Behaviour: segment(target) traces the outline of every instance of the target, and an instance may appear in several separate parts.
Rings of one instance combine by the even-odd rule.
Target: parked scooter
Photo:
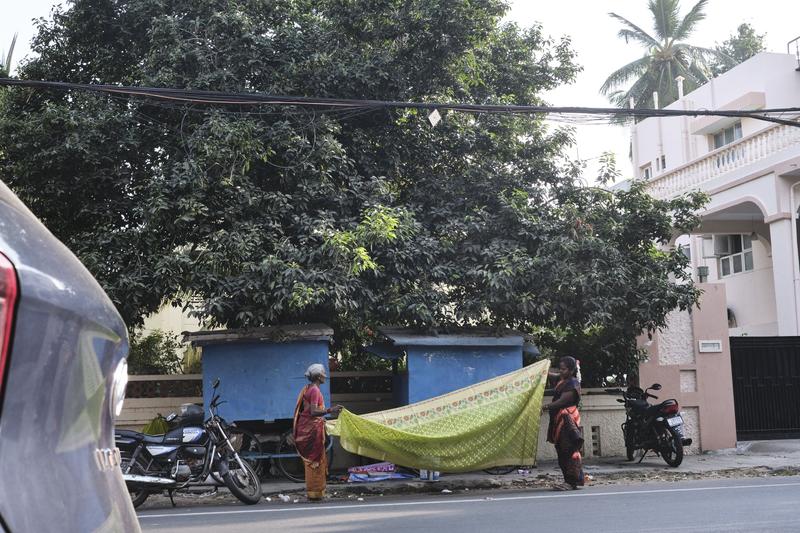
[[[657,383],[644,390],[638,387],[632,386],[625,391],[618,389],[605,389],[609,393],[622,394],[623,398],[616,401],[625,404],[626,420],[622,425],[628,461],[632,461],[637,450],[641,450],[642,454],[639,463],[643,460],[648,451],[653,451],[663,459],[669,466],[676,467],[683,463],[684,447],[692,444],[692,439],[683,437],[683,422],[678,402],[674,399],[669,399],[657,404],[649,404],[648,398],[659,399],[648,391],[661,391],[661,385]]]
[[[162,435],[151,435],[125,430],[115,430],[116,445],[120,449],[122,473],[135,508],[139,506],[153,493],[168,491],[171,499],[174,492],[193,484],[204,482],[212,472],[217,472],[230,492],[245,504],[255,504],[261,499],[261,487],[259,478],[249,463],[242,460],[231,440],[228,424],[217,413],[218,406],[222,403],[216,393],[219,383],[217,378],[213,384],[214,394],[210,404],[210,417],[203,422],[204,413],[202,407],[194,404],[183,404],[180,416],[173,413],[165,419],[174,427]]]

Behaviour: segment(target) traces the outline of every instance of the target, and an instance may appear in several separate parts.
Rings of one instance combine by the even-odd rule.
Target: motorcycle
[[[641,450],[642,454],[639,460],[640,463],[649,451],[653,451],[663,459],[670,467],[678,467],[683,461],[684,447],[692,444],[692,439],[683,435],[683,421],[677,400],[669,399],[657,404],[651,404],[646,400],[651,399],[659,399],[648,391],[661,391],[661,385],[657,383],[644,390],[635,386],[628,387],[626,391],[619,389],[605,389],[610,393],[621,393],[623,398],[616,401],[625,404],[626,420],[621,427],[623,432],[627,459],[633,461],[636,451]]]
[[[224,403],[216,392],[219,385],[219,378],[212,383],[214,394],[210,403],[210,417],[204,421],[203,407],[192,404],[183,404],[180,415],[172,413],[166,419],[172,428],[163,435],[150,435],[130,430],[115,430],[116,445],[120,450],[122,473],[135,508],[143,504],[151,493],[167,491],[174,506],[173,493],[192,484],[202,484],[210,475],[217,473],[232,494],[245,504],[257,504],[261,497],[261,487],[259,478],[250,464],[242,460],[230,436],[230,427],[217,413],[219,405]]]

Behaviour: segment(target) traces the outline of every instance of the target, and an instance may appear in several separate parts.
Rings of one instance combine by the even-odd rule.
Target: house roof
[[[324,324],[305,324],[301,325],[289,325],[244,329],[232,329],[194,332],[183,332],[184,341],[197,346],[235,342],[265,342],[278,343],[305,340],[328,342],[333,334],[333,329]]]
[[[385,327],[377,330],[395,346],[410,346],[414,345],[435,346],[522,346],[524,342],[523,334],[513,330],[505,330],[499,333],[497,331],[486,328],[466,328],[455,330],[450,330],[446,333],[441,334],[407,328]]]

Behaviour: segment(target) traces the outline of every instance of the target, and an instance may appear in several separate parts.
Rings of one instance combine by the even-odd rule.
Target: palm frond
[[[647,108],[652,107],[652,94],[657,88],[655,84],[655,78],[649,70],[646,73],[639,77],[635,83],[627,90],[616,91],[609,96],[610,101],[619,107],[628,107],[631,98],[634,98],[635,109]]]
[[[653,43],[651,36],[641,34],[628,29],[620,29],[617,35],[627,43],[631,41],[636,41],[643,45],[648,49],[661,49],[660,43]]]
[[[653,16],[655,29],[657,37],[663,41],[666,42],[671,40],[674,32],[679,23],[679,0],[650,0],[648,6]]]
[[[675,47],[676,52],[684,53],[691,58],[692,65],[696,67],[696,71],[703,73],[700,81],[704,82],[710,79],[711,75],[710,60],[717,60],[724,61],[726,56],[716,50],[679,43]]]
[[[708,82],[712,76],[709,68],[705,65],[701,65],[693,61],[689,68],[690,76],[688,79],[692,81],[692,87],[688,90],[693,90]]]
[[[608,15],[617,20],[634,32],[640,36],[643,41],[639,41],[648,43],[648,46],[658,47],[660,45],[659,41],[650,35],[644,30],[624,17],[612,12]]]
[[[686,14],[674,31],[672,36],[674,40],[679,41],[687,38],[694,30],[697,24],[706,18],[706,14],[704,10],[707,4],[708,0],[699,0],[695,6]]]
[[[15,33],[12,39],[10,47],[7,54],[4,62],[0,63],[0,67],[4,68],[10,75],[11,67],[11,63],[13,56],[13,54],[18,35],[19,34]],[[0,58],[2,58],[2,55],[0,55]]]
[[[652,61],[652,56],[646,55],[622,67],[610,75],[603,84],[600,89],[601,94],[608,95],[615,89],[626,83],[635,77],[644,75],[647,71]]]

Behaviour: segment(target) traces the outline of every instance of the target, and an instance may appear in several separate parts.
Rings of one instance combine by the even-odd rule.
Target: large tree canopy
[[[0,170],[2,176],[99,279],[132,327],[166,301],[200,301],[199,311],[210,323],[238,327],[321,320],[335,326],[339,343],[360,341],[378,324],[403,324],[431,328],[471,325],[507,326],[558,333],[554,346],[576,336],[603,339],[583,359],[600,376],[629,370],[638,331],[659,327],[670,309],[692,305],[698,294],[684,274],[685,259],[678,253],[657,251],[654,243],[668,241],[674,224],[684,230],[694,224],[695,198],[664,202],[651,199],[640,186],[614,194],[577,185],[578,168],[564,163],[560,153],[572,141],[568,131],[548,128],[541,117],[447,114],[434,129],[423,114],[403,109],[364,112],[268,106],[255,107],[164,104],[145,99],[17,89],[4,91],[0,112]],[[31,48],[39,56],[19,67],[20,78],[325,97],[482,103],[539,104],[539,93],[573,80],[577,70],[568,40],[550,40],[539,26],[525,29],[500,22],[507,8],[501,0],[410,1],[290,0],[74,0],[41,23]]]

